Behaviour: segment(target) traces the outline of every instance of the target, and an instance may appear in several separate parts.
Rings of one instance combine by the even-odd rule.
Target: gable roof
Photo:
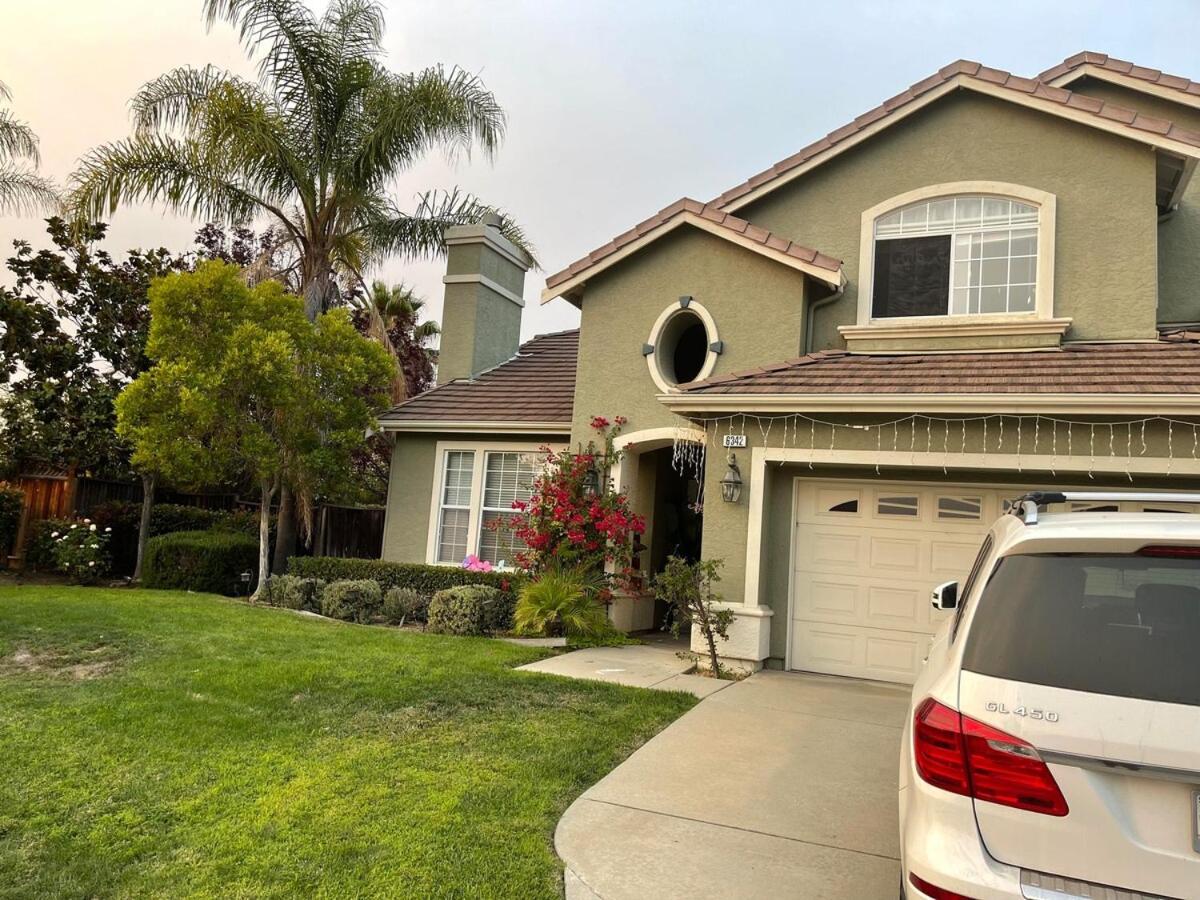
[[[1056,86],[1063,86],[1084,77],[1093,76],[1138,90],[1147,90],[1189,105],[1200,107],[1200,83],[1183,77],[1164,73],[1159,70],[1140,66],[1102,53],[1083,50],[1037,76],[1037,80]]]
[[[378,418],[384,431],[453,431],[567,434],[571,427],[578,349],[579,330],[540,335],[523,344],[513,358],[471,379],[458,379],[435,387],[395,407]]]
[[[844,282],[840,260],[802,246],[709,205],[684,197],[546,279],[547,288],[541,293],[543,304],[556,297],[569,294],[586,280],[641,248],[685,224],[696,227],[807,274],[838,289]]]
[[[1033,79],[1021,77],[971,61],[958,60],[783,160],[720,195],[710,203],[728,212],[733,212],[865,140],[952,91],[964,89],[1016,103],[1159,148],[1189,159],[1200,159],[1200,133],[1183,128],[1168,120],[1150,116]]]
[[[995,406],[1013,413],[1034,411],[1018,398],[1031,398],[1034,403],[1055,399],[1063,405],[1095,403],[1100,396],[1114,398],[1149,412],[1151,396],[1165,396],[1192,409],[1200,407],[1200,345],[1181,334],[1159,341],[1065,344],[1061,348],[1022,351],[891,354],[824,351],[774,364],[712,378],[683,387],[679,393],[661,398],[668,407],[678,410],[718,409],[731,404],[743,410],[756,405],[778,404],[782,409],[806,406],[851,409],[863,412],[914,405],[928,411],[958,405],[967,410]]]

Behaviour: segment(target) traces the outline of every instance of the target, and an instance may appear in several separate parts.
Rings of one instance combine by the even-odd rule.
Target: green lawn
[[[694,702],[691,697],[564,680],[509,671],[541,653],[491,640],[452,638],[329,622],[200,594],[0,585],[0,897],[220,896],[225,897],[553,897],[562,889],[551,837],[556,820],[572,799]]]

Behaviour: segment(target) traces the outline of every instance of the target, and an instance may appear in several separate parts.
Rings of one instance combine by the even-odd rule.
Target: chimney
[[[513,357],[519,346],[524,275],[533,263],[528,255],[501,234],[499,216],[490,212],[477,224],[452,226],[445,231],[447,250],[447,273],[444,277],[445,295],[441,325],[442,331],[437,370],[437,384],[458,379],[468,379]]]

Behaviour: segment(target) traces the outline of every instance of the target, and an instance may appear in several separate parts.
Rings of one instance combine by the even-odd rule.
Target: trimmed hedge
[[[381,611],[383,600],[382,590],[378,582],[368,579],[338,581],[328,584],[321,595],[320,601],[322,615],[332,618],[368,624]]]
[[[24,502],[24,493],[19,490],[0,484],[0,567],[7,563],[7,558],[15,542],[22,514]]]
[[[473,584],[446,589],[435,594],[429,605],[427,630],[436,633],[464,636],[480,636],[508,630],[511,626],[514,604],[497,589],[484,584]]]
[[[319,613],[321,609],[321,598],[326,585],[322,581],[291,575],[271,576],[261,596],[264,603],[273,606]]]
[[[225,510],[215,510],[199,507],[175,504],[155,504],[152,508],[150,521],[149,534],[153,537],[172,533],[209,530],[215,526],[225,513]]]
[[[324,557],[293,557],[289,562],[289,574],[329,581],[370,579],[378,582],[384,591],[397,587],[408,588],[428,597],[441,590],[464,585],[487,585],[497,589],[515,602],[515,595],[524,580],[523,574],[511,572],[475,572],[456,567],[391,562],[369,559]]]
[[[426,623],[430,598],[410,588],[390,588],[383,597],[382,616],[388,624],[401,625],[408,623]]]
[[[148,541],[143,566],[143,585],[148,588],[178,589],[232,595],[242,591],[241,574],[246,571],[255,572],[257,568],[258,541],[246,535],[214,531],[183,531],[153,537]]]

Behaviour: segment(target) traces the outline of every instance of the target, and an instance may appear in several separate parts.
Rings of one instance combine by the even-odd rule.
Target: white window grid
[[[461,562],[468,553],[474,474],[474,452],[467,450],[450,450],[445,452],[440,495],[436,558],[438,562],[449,563]]]
[[[537,461],[531,454],[517,451],[490,451],[485,454],[484,473],[478,542],[478,557],[495,565],[511,565],[515,554],[524,548],[524,544],[511,530],[501,527],[498,531],[488,526],[493,520],[510,517],[514,512],[512,506],[514,501],[530,499],[532,491],[532,483],[537,473]]]
[[[948,315],[1032,313],[1036,310],[1036,286],[1039,209],[1035,206],[1007,198],[982,195],[966,195],[921,201],[883,215],[876,220],[874,233],[876,240],[944,234],[952,236]]]

